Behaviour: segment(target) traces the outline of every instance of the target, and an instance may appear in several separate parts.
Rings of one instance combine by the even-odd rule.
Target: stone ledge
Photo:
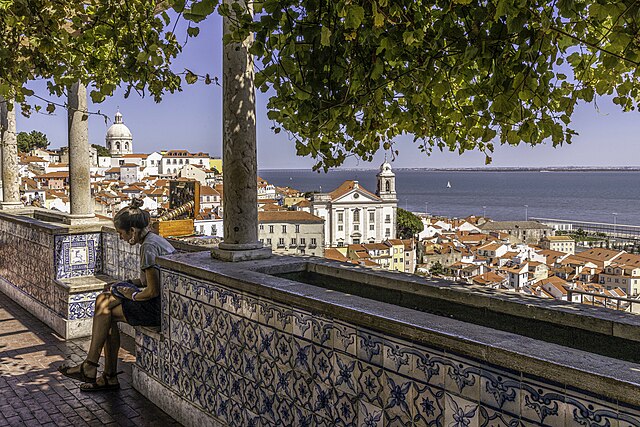
[[[56,284],[70,294],[83,293],[103,290],[106,284],[118,280],[114,278],[106,275],[99,275],[77,277],[65,279],[59,279],[53,280]]]
[[[385,333],[472,357],[477,360],[561,382],[565,384],[635,405],[640,405],[640,364],[592,353],[442,316],[429,313],[265,274],[265,271],[273,272],[300,271],[306,264],[329,264],[341,273],[337,280],[349,275],[349,268],[341,269],[334,263],[314,259],[301,261],[293,257],[274,257],[270,260],[235,263],[228,263],[212,260],[206,253],[170,255],[159,260],[162,267],[226,286],[295,307]],[[419,278],[408,280],[401,274],[356,271],[374,281],[384,278],[386,286],[402,290],[406,287],[413,290],[430,285]],[[484,295],[485,301],[491,298],[483,293],[474,297]],[[442,287],[445,283],[436,283],[434,287]]]
[[[164,411],[169,414],[177,421],[186,427],[226,427],[227,424],[205,412],[201,409],[190,403],[182,396],[178,395],[154,378],[148,375],[143,371],[134,365],[132,371],[133,387],[143,395],[150,400]]]

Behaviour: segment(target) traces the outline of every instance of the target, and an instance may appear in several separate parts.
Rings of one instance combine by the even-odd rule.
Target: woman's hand
[[[113,284],[117,283],[117,281],[106,282],[104,289],[103,288],[103,293],[109,293],[111,292],[111,288]]]
[[[117,286],[116,288],[118,291],[119,292],[128,299],[133,300],[132,295],[133,297],[134,290],[133,288],[126,286]]]

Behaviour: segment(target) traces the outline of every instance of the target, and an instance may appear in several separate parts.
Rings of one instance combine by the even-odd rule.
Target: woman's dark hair
[[[142,200],[137,198],[133,198],[129,206],[118,211],[113,220],[115,227],[122,230],[128,230],[133,227],[139,229],[144,229],[149,226],[151,218],[149,212],[139,208],[144,204]]]

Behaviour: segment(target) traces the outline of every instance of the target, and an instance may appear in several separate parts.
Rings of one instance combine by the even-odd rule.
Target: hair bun
[[[130,208],[134,209],[138,209],[143,206],[144,203],[142,199],[138,198],[133,198],[129,206]]]

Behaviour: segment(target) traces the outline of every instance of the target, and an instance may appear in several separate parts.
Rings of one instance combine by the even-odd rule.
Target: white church
[[[358,181],[347,180],[333,191],[328,193],[320,193],[315,195],[310,209],[313,214],[325,219],[325,247],[342,247],[350,244],[373,243],[396,238],[396,225],[397,197],[395,187],[395,176],[389,163],[385,161],[381,166],[377,178],[377,190],[374,194],[360,186]]]

